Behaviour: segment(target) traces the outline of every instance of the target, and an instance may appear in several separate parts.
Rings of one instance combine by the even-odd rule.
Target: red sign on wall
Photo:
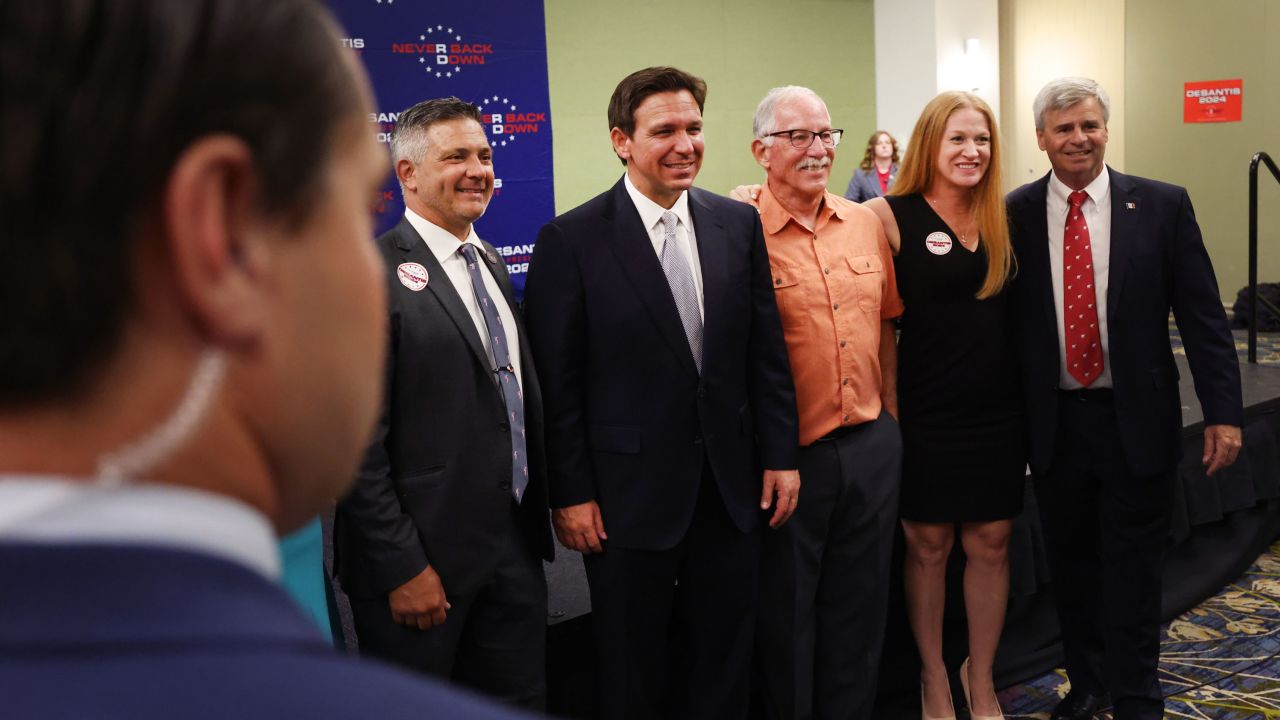
[[[1238,122],[1242,120],[1243,90],[1242,79],[1188,82],[1184,86],[1184,123]]]

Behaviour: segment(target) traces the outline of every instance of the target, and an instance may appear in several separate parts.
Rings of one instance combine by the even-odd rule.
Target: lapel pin
[[[485,256],[489,263],[493,264],[497,262],[497,255],[493,251],[485,250]]]
[[[1126,202],[1125,205],[1126,210],[1136,210],[1137,206],[1135,202]]]
[[[399,265],[397,269],[397,276],[400,281],[405,287],[414,292],[420,291],[426,287],[428,283],[428,273],[424,266],[415,262],[407,262]]]

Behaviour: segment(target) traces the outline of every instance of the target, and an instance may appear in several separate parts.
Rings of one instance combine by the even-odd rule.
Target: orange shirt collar
[[[803,226],[789,211],[784,208],[771,191],[767,179],[762,188],[758,203],[764,232],[769,235],[775,235],[783,229],[788,222],[796,222],[797,226]],[[819,211],[816,231],[828,223],[833,216],[842,221],[846,220],[844,208],[835,207],[833,203],[829,201],[830,192],[824,192],[824,201]]]

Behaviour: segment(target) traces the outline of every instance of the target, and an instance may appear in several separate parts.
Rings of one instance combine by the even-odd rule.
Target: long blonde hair
[[[896,180],[889,193],[897,197],[929,191],[937,173],[937,158],[948,119],[956,111],[967,108],[975,109],[984,116],[990,131],[990,159],[984,176],[971,191],[972,201],[970,209],[977,223],[987,256],[987,273],[976,297],[984,300],[998,294],[1015,271],[1004,199],[1001,192],[1001,175],[1000,140],[994,116],[988,104],[975,94],[963,91],[948,91],[938,95],[927,104],[916,123]]]

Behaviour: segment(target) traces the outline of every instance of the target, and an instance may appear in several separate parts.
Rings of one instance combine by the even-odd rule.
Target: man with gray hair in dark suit
[[[392,158],[407,208],[401,223],[377,239],[390,292],[386,399],[372,442],[352,493],[341,503],[336,521],[337,563],[344,588],[349,594],[362,651],[464,684],[515,705],[540,709],[545,703],[546,585],[541,561],[552,557],[542,445],[541,402],[537,379],[505,265],[492,246],[478,238],[473,223],[484,214],[495,187],[492,153],[476,106],[452,97],[423,101],[399,114],[392,142]]]
[[[1054,709],[1053,720],[1089,719],[1111,701],[1117,720],[1153,720],[1164,716],[1158,676],[1161,577],[1182,429],[1178,379],[1167,326],[1170,310],[1177,322],[1205,419],[1203,463],[1210,475],[1234,462],[1241,447],[1242,407],[1238,361],[1213,271],[1185,188],[1117,172],[1104,164],[1110,109],[1106,92],[1088,78],[1059,78],[1043,87],[1033,104],[1037,139],[1053,167],[1049,174],[1010,193],[1006,201],[1019,271],[1010,288],[1017,343],[1021,356],[1030,438],[1030,461],[1044,524],[1071,693]]]

